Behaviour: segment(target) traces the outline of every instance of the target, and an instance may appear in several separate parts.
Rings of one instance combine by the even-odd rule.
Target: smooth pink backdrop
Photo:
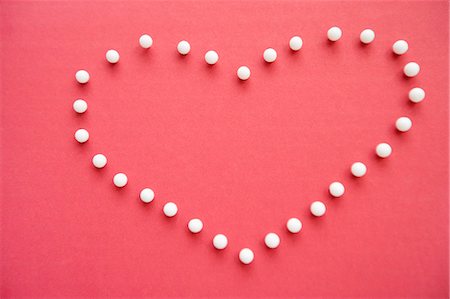
[[[198,1],[112,2],[23,2],[0,1],[1,39],[1,298],[102,297],[388,297],[447,298],[448,292],[448,2],[315,2],[311,1],[217,2]],[[332,200],[326,191],[329,182],[340,179],[347,187],[344,197]],[[315,220],[307,209],[313,200],[323,200],[329,208],[325,217]],[[401,135],[394,130],[395,119],[407,114],[414,122],[411,132]],[[349,173],[350,164],[360,159],[368,165],[368,176],[354,180]],[[416,106],[408,102],[407,94],[414,85],[426,89],[427,99]],[[417,61],[422,67],[419,77],[406,80],[401,71],[407,61]],[[247,246],[255,250],[254,264],[246,267],[238,263],[237,252]],[[384,161],[374,155],[375,144],[385,141],[393,146],[393,155]],[[296,216],[305,224],[300,235],[290,235],[285,228],[286,219]],[[272,231],[281,235],[281,247],[269,251],[262,242],[265,234]],[[398,58],[392,54],[391,45],[398,39],[406,39],[411,46],[407,54]],[[229,236],[229,248],[219,253],[210,243],[216,232]],[[205,221],[204,231],[194,236],[187,231],[186,222],[195,216]],[[326,30],[335,24],[343,28],[343,38],[334,45],[326,40]],[[142,187],[152,187],[156,193],[156,200],[147,206],[137,199]],[[358,33],[367,27],[376,30],[375,43],[362,47]],[[167,200],[178,203],[179,215],[167,220],[160,211]],[[120,190],[111,185],[114,172],[127,172],[130,184]],[[93,169],[90,158],[99,151],[108,156],[108,164],[104,170]],[[70,106],[80,96],[90,104],[87,114],[77,116]],[[84,87],[74,81],[75,70],[84,68],[91,72],[91,81]],[[216,49],[221,57],[217,65],[209,68],[202,58],[208,49]],[[79,126],[89,129],[92,138],[82,146],[72,136]],[[250,80],[244,83],[236,79],[236,67],[245,64],[253,70]],[[118,49],[122,58],[116,66],[109,65],[103,56],[108,48]],[[263,63],[262,52],[268,46],[278,50],[278,60],[270,65]],[[288,49],[289,37],[300,34],[305,46],[296,54]],[[148,51],[139,48],[138,37],[147,32],[154,38],[154,46]],[[180,58],[175,45],[184,38],[192,44],[191,54]]]

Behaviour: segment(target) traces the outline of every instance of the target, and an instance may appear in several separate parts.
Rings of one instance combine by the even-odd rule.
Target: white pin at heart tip
[[[254,254],[252,250],[248,248],[243,248],[239,253],[239,259],[243,264],[248,265],[252,263],[254,259]]]

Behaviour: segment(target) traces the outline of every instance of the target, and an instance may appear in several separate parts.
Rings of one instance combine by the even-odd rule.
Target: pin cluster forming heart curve
[[[414,87],[409,92],[408,96],[410,101],[414,103],[420,103],[425,97],[425,91],[419,87]],[[416,77],[420,71],[420,66],[415,62],[409,62],[403,67],[403,72],[406,77]],[[413,125],[410,118],[403,116],[398,118],[395,125],[398,131],[403,132],[409,131]],[[322,217],[326,212],[326,205],[320,201],[311,202],[310,211],[315,217]],[[331,182],[328,189],[331,196],[340,197],[345,193],[345,186],[340,182]],[[383,142],[376,146],[375,153],[381,158],[388,158],[392,152],[391,145]],[[287,230],[294,235],[302,230],[302,222],[297,218],[290,218],[286,224]],[[359,178],[366,174],[367,168],[363,162],[352,163],[350,170],[353,176]],[[268,248],[275,249],[280,245],[280,238],[276,233],[270,232],[265,237],[265,243]],[[218,250],[224,250],[228,244],[228,238],[222,234],[216,234],[212,241],[213,246]],[[254,259],[254,252],[248,248],[242,248],[239,253],[239,259],[244,264],[251,264]],[[408,49],[408,43],[403,40],[397,40],[392,47],[392,51],[397,55],[404,55]],[[139,195],[142,202],[149,204],[155,199],[155,192],[149,188],[143,188]],[[200,233],[203,228],[203,222],[196,218],[190,220],[187,225],[190,232],[194,234]],[[362,43],[369,44],[375,40],[375,33],[370,29],[364,29],[359,36]],[[342,30],[336,26],[330,28],[327,33],[328,39],[332,42],[337,42],[342,36]],[[118,188],[122,188],[126,186],[128,179],[125,173],[116,173],[113,178],[114,185]],[[75,140],[82,144],[89,140],[89,133],[84,127],[75,131]],[[174,217],[178,211],[177,205],[172,202],[168,202],[164,205],[163,212],[167,217]],[[303,47],[303,40],[298,36],[293,36],[289,42],[289,46],[292,51],[298,52]],[[205,63],[213,65],[220,61],[217,51],[210,50],[205,53]],[[98,169],[105,167],[108,159],[102,154],[96,154],[92,159],[93,165]],[[251,75],[250,69],[246,66],[240,66],[237,71],[238,80],[247,81]],[[87,84],[91,75],[85,70],[78,70],[75,77],[79,84]],[[264,51],[263,58],[267,63],[273,63],[277,57],[276,49],[269,48]],[[74,111],[80,114],[84,113],[88,107],[86,102],[82,99],[77,99],[73,104]],[[150,49],[153,43],[152,37],[144,33],[139,40],[140,46],[145,49]],[[119,62],[120,56],[116,50],[111,49],[106,52],[106,60],[113,64]],[[178,43],[177,49],[180,55],[187,55],[190,51],[190,44],[184,40]]]

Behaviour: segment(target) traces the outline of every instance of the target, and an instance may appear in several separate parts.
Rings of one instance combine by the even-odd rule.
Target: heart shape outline
[[[242,84],[246,84],[245,83],[246,80],[242,80],[242,82],[241,80]],[[333,196],[336,197],[341,197],[339,196]],[[122,186],[123,188],[126,184],[123,186]],[[245,248],[243,249],[248,249],[246,248]],[[407,77],[409,77],[408,75]],[[86,83],[87,83],[87,82],[86,81]]]

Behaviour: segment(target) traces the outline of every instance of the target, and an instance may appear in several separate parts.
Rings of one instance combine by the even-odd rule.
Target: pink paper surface
[[[215,2],[200,1],[110,2],[1,2],[0,6],[1,34],[1,298],[102,297],[287,297],[448,298],[448,2],[317,2],[313,1]],[[332,200],[326,191],[329,183],[338,180],[346,184],[344,197]],[[322,200],[329,209],[323,218],[312,218],[307,207],[314,200]],[[423,102],[414,106],[407,99],[408,90],[419,85],[428,94]],[[411,132],[398,134],[393,124],[399,116],[409,116],[414,123]],[[401,74],[404,64],[416,60],[422,68],[419,77],[408,79]],[[368,164],[367,177],[352,179],[348,167],[359,160]],[[300,217],[304,227],[299,235],[290,235],[284,227],[289,217]],[[255,251],[254,263],[246,267],[237,260],[238,251],[247,246]],[[219,253],[210,243],[215,233],[225,233],[229,239],[229,247]],[[380,142],[391,143],[393,155],[384,161],[375,156],[374,147]],[[277,232],[282,240],[277,250],[266,249],[262,240],[267,232]],[[402,57],[393,56],[391,46],[398,39],[407,39],[411,49]],[[343,39],[333,44],[326,40],[326,30],[335,24],[343,28]],[[359,41],[360,31],[370,27],[377,33],[374,43],[363,47]],[[201,217],[206,227],[196,236],[187,231],[188,219]],[[112,176],[117,172],[126,172],[130,183],[120,191],[112,185]],[[160,212],[168,200],[179,205],[179,215],[169,220]],[[87,101],[90,109],[83,115],[76,115],[70,106],[79,96]],[[100,152],[109,157],[107,167],[97,171],[90,162],[93,155]],[[156,200],[147,206],[137,196],[144,186],[155,190]],[[80,146],[72,137],[77,128],[88,128],[92,138]],[[298,54],[288,50],[289,37],[299,34],[305,42]],[[77,69],[88,69],[92,80],[83,87],[73,79]],[[263,51],[270,46],[278,50],[278,60],[270,65],[261,60]],[[235,74],[240,65],[248,65],[253,73],[249,81],[240,83]],[[105,61],[105,51],[111,48],[118,50],[122,59],[114,67]],[[176,51],[177,42],[184,38],[190,42],[193,51],[183,58]],[[139,47],[138,37],[145,32],[153,37],[154,45],[148,52]],[[211,48],[221,55],[217,66],[206,66],[203,56]]]

